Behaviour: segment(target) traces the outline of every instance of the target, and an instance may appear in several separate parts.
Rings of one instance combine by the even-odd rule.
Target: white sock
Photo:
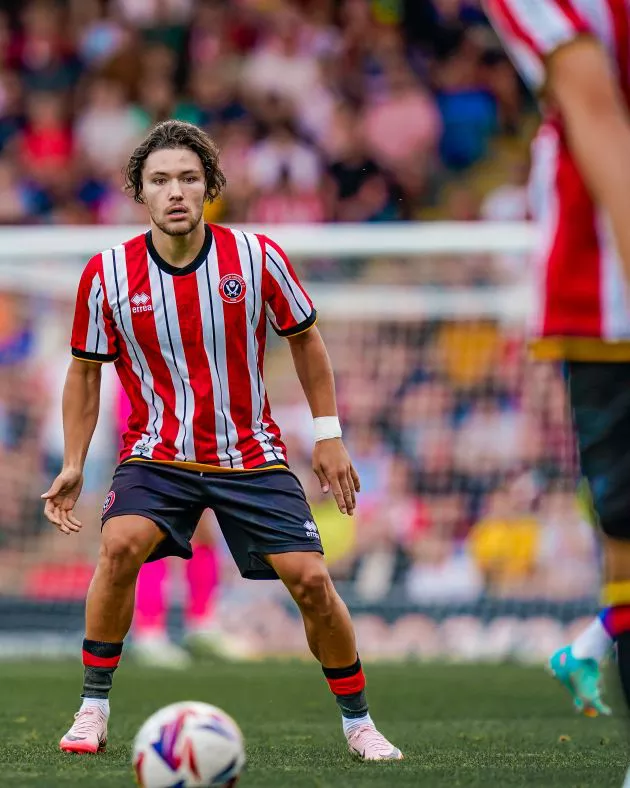
[[[603,625],[601,620],[598,616],[591,623],[575,640],[571,646],[571,650],[574,657],[578,659],[594,659],[599,663],[607,656],[613,645],[613,641]]]
[[[342,715],[342,720],[343,730],[346,737],[356,728],[366,725],[374,725],[374,724],[368,712],[364,716],[356,718],[347,718]]]
[[[84,698],[81,706],[81,710],[94,707],[99,708],[108,718],[110,713],[109,699],[93,698]]]

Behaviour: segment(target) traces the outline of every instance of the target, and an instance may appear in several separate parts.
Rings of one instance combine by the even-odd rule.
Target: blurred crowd
[[[274,412],[286,438],[291,464],[305,485],[334,575],[359,601],[376,604],[396,598],[423,604],[469,604],[484,598],[561,601],[582,599],[597,587],[597,550],[587,498],[579,493],[574,448],[560,370],[551,365],[526,363],[526,344],[522,326],[501,325],[491,320],[364,320],[324,314],[320,323],[336,373],[339,407],[347,444],[363,483],[357,513],[352,519],[340,515],[331,496],[323,497],[310,467],[312,423],[306,402],[296,382],[286,343],[271,336],[265,375]],[[80,514],[89,526],[81,539],[59,539],[43,519],[39,495],[62,465],[63,443],[60,415],[63,372],[68,362],[67,333],[72,304],[0,295],[0,313],[7,319],[13,309],[13,330],[0,341],[0,522],[0,594],[11,590],[34,595],[80,597],[88,580],[98,540],[98,515],[119,447],[114,410],[118,383],[112,368],[105,369],[100,420],[88,458]],[[239,587],[231,561],[225,560],[227,580]]]
[[[516,156],[498,181],[484,163],[498,140],[518,141],[528,104],[475,0],[5,0],[0,9],[0,224],[146,222],[143,209],[121,193],[121,172],[130,150],[154,122],[173,116],[202,125],[218,141],[228,182],[224,196],[206,209],[208,220],[258,222],[385,221],[441,215],[460,220],[525,218],[526,158]],[[581,599],[597,587],[597,551],[587,500],[576,491],[577,473],[560,369],[527,365],[523,329],[486,320],[349,320],[331,313],[320,322],[336,371],[340,412],[348,445],[363,483],[356,518],[342,518],[310,472],[311,420],[283,344],[272,340],[266,372],[274,411],[287,439],[292,465],[306,486],[334,574],[353,598],[370,605],[397,598],[421,605],[473,604],[484,598],[563,601]],[[111,369],[106,375],[101,420],[88,460],[81,514],[91,527],[82,539],[58,540],[43,521],[39,496],[60,466],[63,444],[59,414],[71,303],[0,293],[0,594],[81,599],[90,576],[98,534],[98,513],[118,448],[113,414],[116,385]],[[458,256],[451,258],[298,261],[301,275],[311,283],[485,288],[522,277],[523,260],[516,257]],[[431,650],[430,621],[419,619],[398,635]],[[286,614],[272,604],[266,617],[267,637],[274,639],[274,621],[286,629]],[[383,622],[367,621],[372,643],[387,642]],[[230,561],[225,561],[226,587],[241,592]],[[471,173],[483,176],[485,200],[470,188]]]
[[[486,157],[493,139],[520,134],[523,103],[518,81],[475,0],[20,0],[5,0],[0,8],[0,223],[131,223],[144,221],[143,209],[121,194],[121,170],[131,149],[153,123],[171,116],[201,125],[218,141],[229,185],[222,199],[208,209],[208,219],[260,222],[383,221],[419,217],[427,206],[439,205],[445,187]],[[476,218],[481,208],[471,193],[458,190],[446,199],[446,211],[458,218]]]

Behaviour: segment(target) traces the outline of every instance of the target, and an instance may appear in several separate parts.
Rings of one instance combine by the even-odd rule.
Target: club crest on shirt
[[[219,285],[219,293],[224,302],[229,303],[239,303],[245,298],[246,290],[246,282],[240,275],[234,274],[229,274],[221,278]]]
[[[102,515],[105,515],[108,510],[110,509],[114,502],[116,496],[115,491],[111,490],[105,498],[102,509]]]

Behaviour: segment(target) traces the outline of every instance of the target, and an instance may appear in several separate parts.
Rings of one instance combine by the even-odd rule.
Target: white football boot
[[[348,746],[351,753],[365,761],[394,760],[400,760],[404,757],[401,751],[393,745],[377,730],[373,724],[366,724],[350,730],[347,735]]]
[[[106,713],[97,706],[89,706],[81,709],[75,715],[75,720],[72,726],[60,741],[59,746],[62,751],[80,754],[95,754],[105,750],[107,741],[107,731],[108,717]]]

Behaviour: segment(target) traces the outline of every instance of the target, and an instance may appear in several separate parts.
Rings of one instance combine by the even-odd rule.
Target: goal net
[[[286,248],[319,309],[319,323],[333,362],[346,442],[363,483],[355,519],[341,517],[330,498],[322,497],[310,468],[312,441],[311,417],[293,370],[286,343],[270,335],[265,375],[275,416],[284,432],[293,467],[306,488],[336,582],[354,614],[363,654],[374,658],[541,659],[570,636],[595,609],[598,586],[598,552],[585,492],[580,487],[560,368],[527,361],[526,325],[532,302],[527,267],[535,232],[527,225],[404,225],[396,226],[281,227],[265,231]],[[62,537],[44,520],[40,497],[62,462],[61,393],[69,357],[68,340],[76,286],[82,266],[93,253],[138,233],[138,228],[114,228],[5,228],[0,235],[0,655],[75,653],[82,632],[83,602],[98,550],[100,509],[115,465],[119,436],[115,415],[117,380],[112,367],[104,371],[101,416],[88,458],[79,512],[85,526],[80,536]],[[278,584],[243,582],[225,553],[220,610],[221,625],[246,637],[260,654],[303,654],[305,647],[301,626]],[[173,635],[178,636],[184,580],[176,567],[171,584]]]

